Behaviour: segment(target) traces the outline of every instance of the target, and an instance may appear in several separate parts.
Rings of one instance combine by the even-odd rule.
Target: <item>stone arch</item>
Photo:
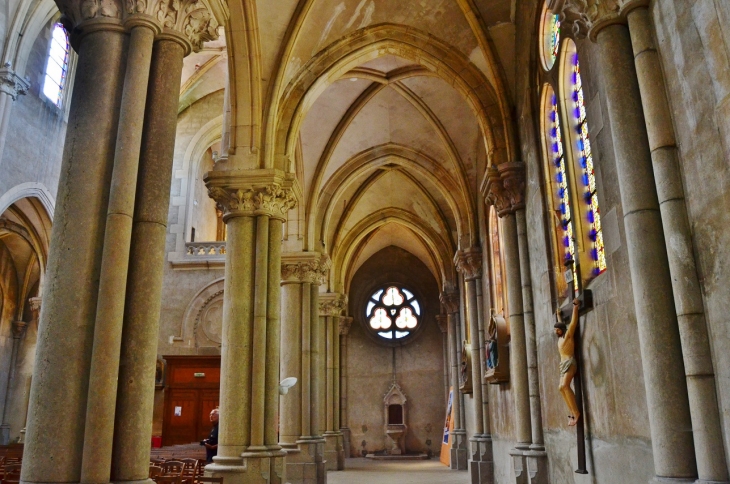
[[[490,155],[489,164],[512,160],[516,156],[508,138],[511,128],[500,112],[498,99],[492,87],[484,76],[469,60],[446,44],[414,28],[388,24],[381,24],[358,31],[341,39],[323,50],[311,59],[294,77],[281,96],[281,104],[271,108],[276,110],[276,123],[267,126],[267,145],[269,149],[265,165],[291,172],[298,133],[306,112],[327,86],[358,65],[386,54],[399,56],[424,66],[454,86],[462,95],[472,109],[481,129],[487,151]]]
[[[224,278],[219,278],[209,283],[199,291],[189,302],[182,319],[179,334],[175,339],[193,343],[194,348],[199,352],[207,353],[214,352],[214,348],[220,348],[221,343],[222,309],[224,284]]]

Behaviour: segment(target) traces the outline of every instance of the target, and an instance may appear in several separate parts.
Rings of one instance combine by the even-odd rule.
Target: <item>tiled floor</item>
[[[469,482],[467,471],[452,471],[439,462],[438,458],[422,461],[408,461],[392,462],[374,461],[362,458],[352,459],[346,459],[346,471],[330,471],[327,476],[328,484],[465,484]]]

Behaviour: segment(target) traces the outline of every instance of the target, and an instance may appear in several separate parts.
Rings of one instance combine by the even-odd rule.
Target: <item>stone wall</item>
[[[409,452],[439,452],[445,414],[442,335],[435,318],[440,311],[438,285],[430,271],[419,259],[402,249],[391,246],[378,252],[362,265],[353,278],[349,295],[350,313],[354,318],[349,334],[348,349],[348,426],[351,430],[351,456],[361,456],[363,451],[371,453],[390,447],[384,431],[385,420],[383,398],[388,391],[393,380],[393,361],[395,357],[395,378],[407,398],[407,426],[406,447]],[[423,312],[422,329],[407,345],[393,348],[378,343],[365,330],[364,303],[377,287],[389,282],[406,284],[421,295]]]

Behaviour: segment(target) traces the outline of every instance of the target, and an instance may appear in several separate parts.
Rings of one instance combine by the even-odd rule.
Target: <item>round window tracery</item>
[[[380,337],[391,341],[403,339],[411,335],[420,323],[421,307],[413,292],[401,286],[392,285],[378,290],[369,298],[366,308],[366,320],[371,329]]]

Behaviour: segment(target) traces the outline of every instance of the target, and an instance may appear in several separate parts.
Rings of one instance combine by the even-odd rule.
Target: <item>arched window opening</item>
[[[545,4],[543,8],[543,16],[541,24],[541,35],[540,37],[543,68],[547,71],[552,69],[558,56],[560,43],[560,23],[559,16],[551,12]]]
[[[69,45],[68,36],[64,28],[60,23],[56,23],[53,28],[52,32],[50,48],[45,72],[45,76],[43,88],[43,94],[58,107],[61,108],[68,70],[69,56]]]
[[[583,197],[587,206],[586,217],[588,224],[588,237],[593,245],[590,251],[591,257],[594,262],[593,275],[601,274],[606,268],[605,252],[602,231],[600,213],[596,188],[596,181],[584,99],[578,54],[574,52],[572,73],[574,114],[576,124],[578,161],[582,170],[582,182],[584,189]]]
[[[420,323],[421,313],[421,306],[413,292],[401,286],[389,285],[388,287],[379,289],[370,298],[366,306],[365,316],[369,326],[379,337],[388,340],[399,340],[411,335]]]

